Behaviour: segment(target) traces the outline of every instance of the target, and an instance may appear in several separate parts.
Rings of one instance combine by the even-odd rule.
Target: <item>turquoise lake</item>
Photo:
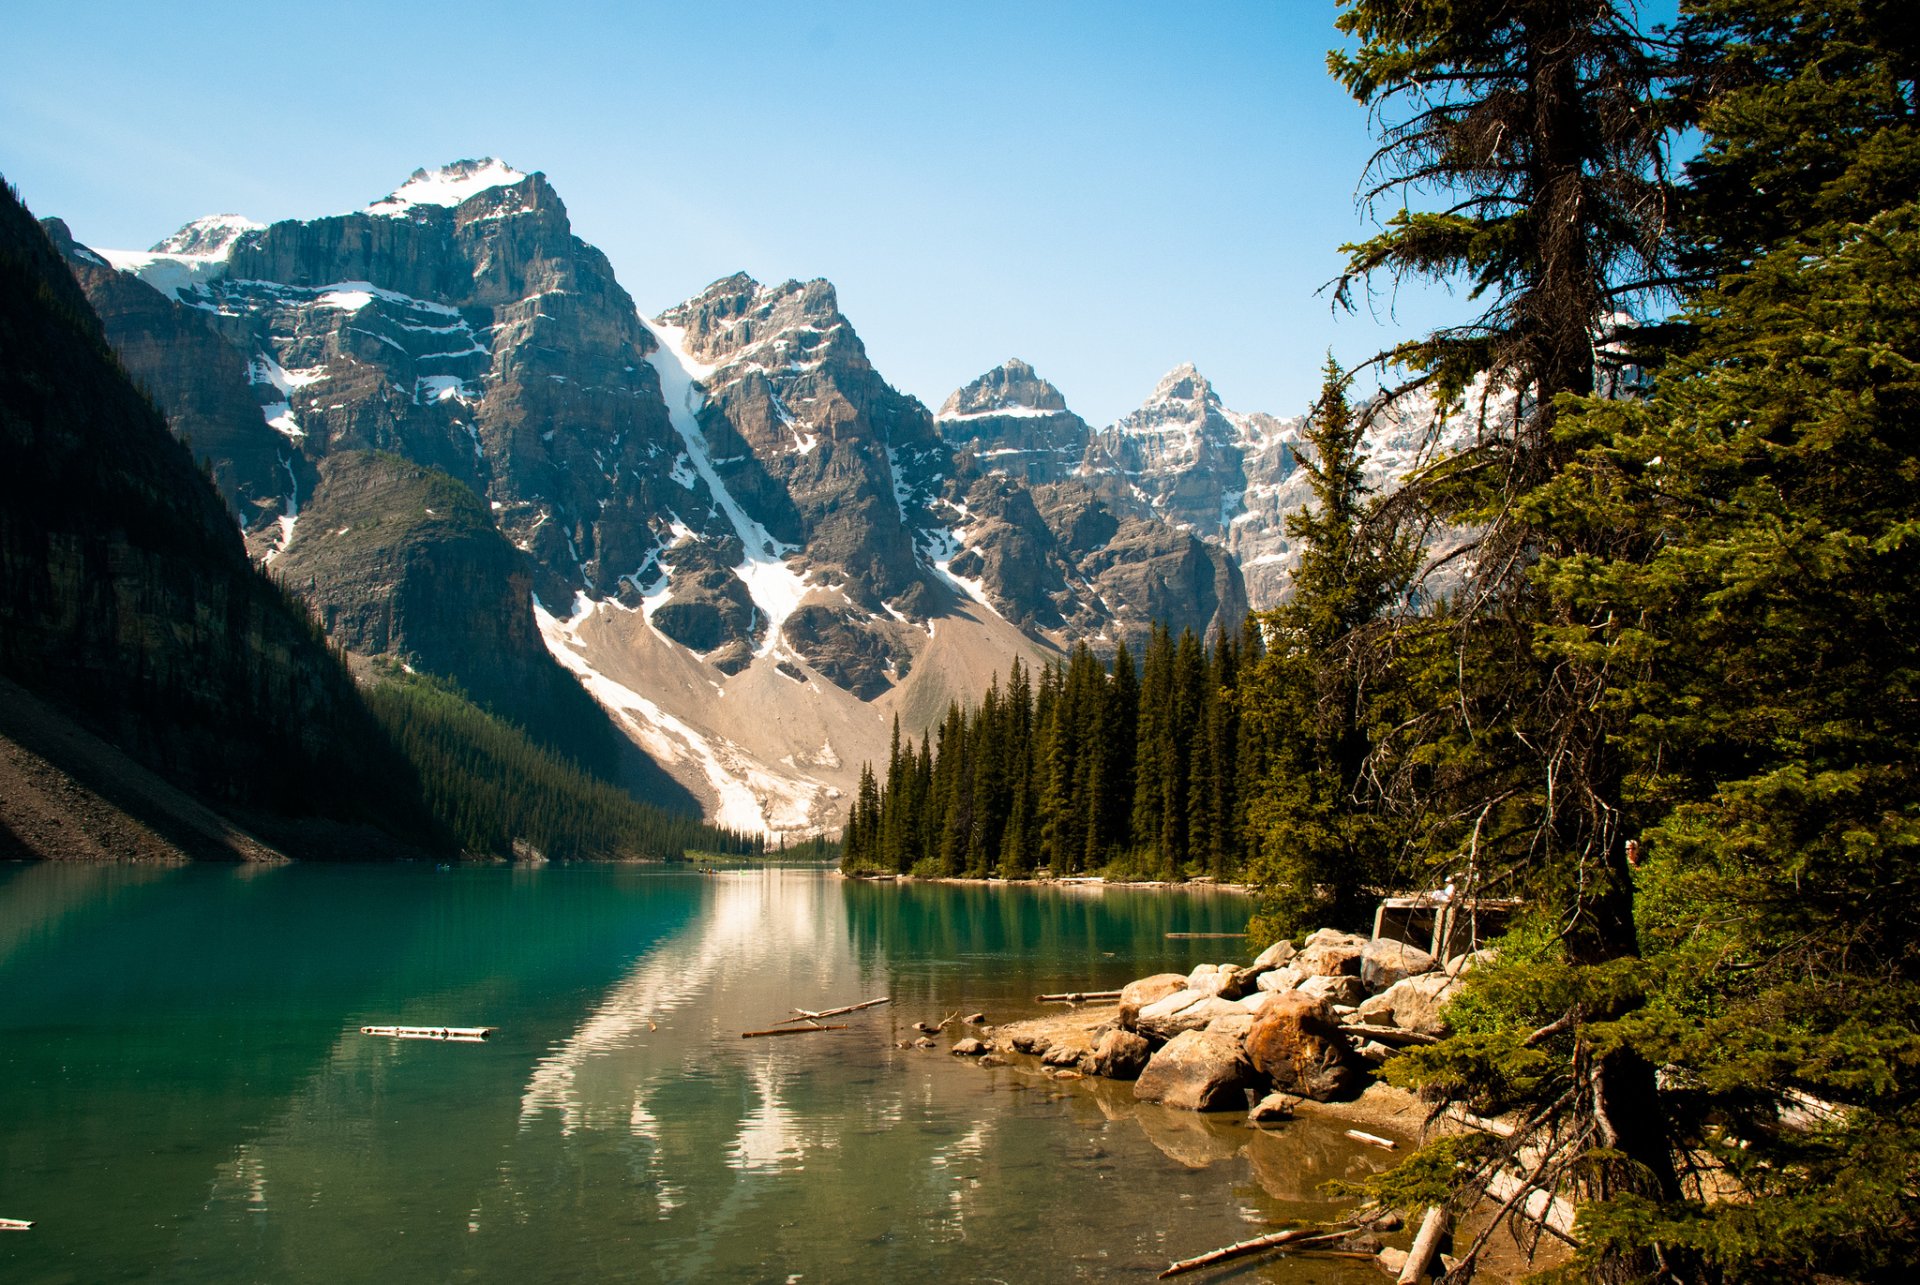
[[[178,867],[0,864],[0,1216],[35,1220],[32,1231],[0,1234],[0,1279],[7,1282],[674,1281],[756,1282],[1149,1280],[1171,1261],[1334,1210],[1321,1184],[1378,1169],[1383,1159],[1318,1119],[1259,1134],[1231,1115],[1205,1117],[1136,1104],[1126,1084],[1051,1081],[1027,1067],[983,1067],[939,1050],[900,1049],[916,1022],[979,1009],[994,1023],[1038,1014],[1036,993],[1117,986],[1131,977],[1242,955],[1242,942],[1166,937],[1243,928],[1247,902],[1229,893],[859,883],[813,869],[741,869],[706,875],[642,867]],[[1195,1279],[1363,1282],[1379,1278],[1366,1263],[1298,1259],[1266,1262]],[[892,1003],[841,1019],[850,1029],[791,1038],[740,1039],[791,1014],[888,995]],[[360,1034],[362,1024],[494,1025],[485,1043],[402,1041]]]

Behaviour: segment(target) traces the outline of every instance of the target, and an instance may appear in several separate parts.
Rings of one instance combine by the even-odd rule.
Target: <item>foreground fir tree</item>
[[[1287,604],[1265,615],[1266,656],[1252,670],[1244,702],[1251,735],[1263,745],[1263,775],[1254,785],[1246,822],[1257,843],[1250,873],[1262,904],[1251,930],[1258,939],[1289,935],[1320,925],[1357,922],[1393,876],[1398,845],[1392,824],[1373,802],[1367,780],[1372,721],[1381,714],[1386,658],[1378,626],[1404,595],[1417,555],[1413,542],[1383,532],[1364,480],[1363,422],[1347,405],[1345,374],[1329,359],[1321,395],[1304,431],[1299,463],[1313,495],[1313,505],[1286,518],[1286,532],[1302,545]]]

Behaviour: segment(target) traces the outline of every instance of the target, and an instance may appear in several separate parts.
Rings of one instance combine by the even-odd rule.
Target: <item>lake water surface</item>
[[[1381,1164],[1327,1121],[1299,1120],[1280,1132],[1133,1103],[1128,1085],[1053,1082],[1019,1067],[986,1068],[937,1050],[900,1049],[914,1022],[983,1009],[991,1022],[1034,1015],[1036,992],[1117,986],[1131,977],[1241,955],[1241,942],[1168,940],[1167,932],[1229,932],[1244,926],[1246,902],[1224,893],[866,884],[812,870],[748,869],[707,876],[637,867],[148,867],[0,864],[0,1216],[36,1220],[33,1231],[0,1234],[0,1281],[743,1281],[747,1282],[1148,1280],[1168,1262],[1333,1209],[1319,1185]],[[844,1018],[848,1031],[742,1041],[791,1013],[886,995],[893,1003]],[[1231,1274],[1237,1280],[1362,1282],[1378,1278],[1366,1264],[1284,1259]],[[484,1044],[397,1041],[360,1034],[362,1024],[496,1025]]]

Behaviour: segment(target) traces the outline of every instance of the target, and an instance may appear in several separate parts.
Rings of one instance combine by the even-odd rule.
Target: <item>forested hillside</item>
[[[466,851],[561,860],[677,859],[690,850],[726,855],[757,855],[764,851],[764,840],[707,825],[696,815],[644,805],[531,740],[524,732],[479,708],[457,691],[431,678],[394,673],[365,692],[370,708],[419,773],[423,794],[433,813]]]

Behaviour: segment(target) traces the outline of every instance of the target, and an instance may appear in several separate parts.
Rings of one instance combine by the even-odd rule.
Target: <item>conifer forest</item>
[[[1469,1205],[1515,1164],[1526,1176],[1504,1211],[1543,1191],[1582,1200],[1572,1275],[1604,1281],[1906,1280],[1920,1251],[1920,652],[1920,24],[1884,0],[1689,0],[1673,27],[1652,27],[1624,0],[1349,0],[1330,72],[1371,113],[1378,145],[1360,187],[1382,230],[1345,251],[1336,302],[1359,308],[1404,282],[1452,285],[1461,319],[1380,355],[1384,393],[1355,398],[1350,374],[1329,364],[1306,455],[1316,502],[1289,529],[1309,549],[1289,600],[1232,639],[1156,638],[1146,652],[1020,673],[920,744],[904,743],[864,781],[846,842],[849,868],[976,876],[1090,871],[1248,879],[1260,895],[1255,935],[1358,925],[1380,893],[1453,884],[1460,894],[1522,898],[1525,913],[1451,1009],[1451,1037],[1395,1060],[1389,1073],[1433,1106],[1524,1121],[1510,1136],[1468,1133],[1431,1144],[1374,1184],[1398,1206]],[[1475,440],[1383,497],[1362,486],[1361,427],[1383,405],[1422,393],[1476,422]],[[1455,1246],[1468,1273],[1487,1239]]]

